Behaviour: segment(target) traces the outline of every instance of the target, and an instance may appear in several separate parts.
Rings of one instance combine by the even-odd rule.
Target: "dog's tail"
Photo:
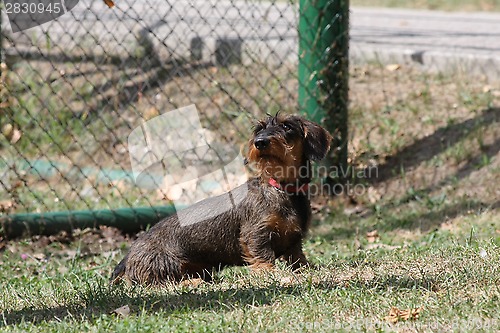
[[[111,276],[110,280],[110,284],[117,284],[121,282],[125,273],[128,256],[127,254],[115,268]]]

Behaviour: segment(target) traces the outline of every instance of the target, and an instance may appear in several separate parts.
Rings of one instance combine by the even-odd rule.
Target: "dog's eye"
[[[289,125],[285,124],[282,124],[282,128],[287,132],[291,131],[292,129]]]
[[[254,134],[256,134],[264,129],[264,126],[263,125],[259,123],[260,124],[257,124],[254,128]]]

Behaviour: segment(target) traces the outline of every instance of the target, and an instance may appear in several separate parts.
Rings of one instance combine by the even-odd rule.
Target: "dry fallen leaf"
[[[45,254],[41,253],[36,253],[32,255],[33,257],[34,258],[38,260],[42,260],[46,259],[46,258]]]
[[[391,71],[395,71],[401,68],[401,65],[399,64],[390,64],[386,66],[386,68],[387,70],[393,72]]]
[[[1,131],[3,135],[10,143],[14,144],[18,142],[22,135],[22,132],[11,124],[7,123],[2,127]]]
[[[199,278],[195,278],[191,279],[187,279],[180,282],[180,285],[183,286],[188,287],[192,287],[196,288],[197,287],[204,282],[203,279]]]
[[[415,320],[419,318],[419,315],[423,308],[421,307],[413,309],[411,309],[401,310],[396,307],[391,307],[388,316],[384,317],[384,321],[385,320],[393,324],[397,323],[400,319],[405,321],[411,319],[411,320]]]
[[[492,91],[493,89],[490,85],[487,85],[483,86],[483,90],[482,88],[483,93],[487,93]]]
[[[369,243],[373,243],[377,242],[380,238],[380,237],[377,230],[372,230],[374,231],[368,232],[366,233],[366,237]]]
[[[11,137],[14,129],[14,126],[12,124],[8,123],[4,125],[1,130],[2,133],[9,141]]]
[[[114,7],[114,2],[111,0],[104,0],[105,4],[110,8]]]
[[[366,211],[366,208],[364,206],[360,205],[357,205],[351,208],[345,208],[344,210],[344,214],[348,215],[348,216],[356,214],[357,215],[361,214]]]
[[[146,121],[156,117],[160,115],[160,114],[159,110],[155,107],[151,107],[147,109],[143,112],[143,117]]]
[[[169,200],[173,201],[178,200],[182,197],[183,191],[182,187],[177,185],[176,186],[172,186],[166,193],[166,198]]]
[[[2,213],[9,212],[15,208],[16,204],[14,201],[10,200],[6,200],[4,201],[0,201],[0,212]]]
[[[379,201],[382,197],[378,190],[372,187],[369,187],[367,193],[369,201],[373,204]]]
[[[13,144],[17,143],[20,139],[22,135],[22,132],[20,130],[16,129],[14,129],[12,135],[10,139],[10,142]]]
[[[297,285],[303,282],[304,282],[304,280],[302,276],[298,275],[292,275],[290,276],[286,276],[281,278],[280,281],[281,285],[284,286],[290,286]]]
[[[130,307],[127,305],[126,305],[112,311],[112,313],[114,313],[122,317],[127,317],[130,313]]]

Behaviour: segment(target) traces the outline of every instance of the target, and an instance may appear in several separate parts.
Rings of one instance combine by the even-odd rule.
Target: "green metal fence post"
[[[299,105],[301,113],[306,114],[310,119],[322,124],[331,132],[334,137],[330,154],[326,161],[326,165],[339,172],[329,174],[334,182],[342,181],[348,170],[347,160],[348,116],[348,58],[349,0],[300,0],[299,37]]]

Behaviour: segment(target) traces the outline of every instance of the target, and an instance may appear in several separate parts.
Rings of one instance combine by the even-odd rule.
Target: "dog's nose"
[[[254,142],[255,147],[259,150],[262,150],[268,147],[270,143],[270,140],[267,138],[262,137],[260,138],[256,138]]]

